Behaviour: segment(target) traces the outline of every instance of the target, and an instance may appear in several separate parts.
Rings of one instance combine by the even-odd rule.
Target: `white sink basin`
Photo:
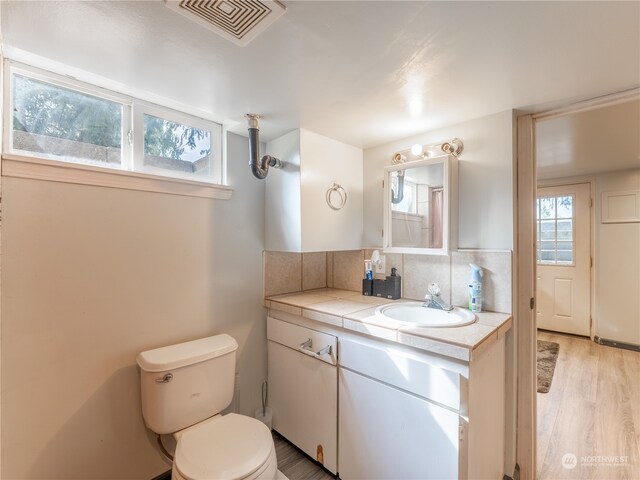
[[[450,312],[432,308],[424,307],[422,302],[404,302],[397,304],[391,304],[382,306],[376,309],[376,315],[406,325],[428,327],[456,327],[468,325],[474,323],[477,319],[475,315],[468,310],[455,307]]]

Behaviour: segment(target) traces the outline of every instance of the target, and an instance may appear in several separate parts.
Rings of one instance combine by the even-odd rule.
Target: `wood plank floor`
[[[278,463],[278,469],[290,480],[334,480],[335,477],[328,472],[281,436],[277,432],[273,432],[275,446]]]
[[[560,343],[560,351],[550,391],[546,394],[537,393],[538,431],[538,452],[537,467],[539,480],[578,479],[619,480],[640,480],[640,353],[616,348],[599,345],[586,338],[543,331],[538,331],[538,339]],[[566,468],[569,464],[567,455],[575,455],[576,460],[573,468]]]

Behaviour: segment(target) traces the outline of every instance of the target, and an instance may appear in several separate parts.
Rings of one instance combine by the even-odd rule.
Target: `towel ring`
[[[347,194],[345,189],[339,184],[333,183],[332,187],[329,188],[326,193],[326,201],[329,207],[334,210],[341,210],[345,205],[347,201]],[[339,197],[339,203],[334,203],[333,196],[335,192]]]

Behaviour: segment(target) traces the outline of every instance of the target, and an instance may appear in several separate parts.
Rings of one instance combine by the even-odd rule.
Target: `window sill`
[[[111,169],[44,159],[13,154],[2,154],[1,173],[3,177],[26,178],[67,183],[98,186],[188,196],[217,199],[230,199],[233,189],[228,186],[190,180],[153,175],[135,172]]]

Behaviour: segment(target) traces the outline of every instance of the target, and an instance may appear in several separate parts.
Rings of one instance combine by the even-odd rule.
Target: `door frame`
[[[640,87],[629,90],[593,98],[588,100],[566,105],[560,108],[535,113],[519,111],[513,111],[516,118],[514,136],[516,143],[514,150],[514,242],[513,283],[514,299],[513,303],[514,335],[516,339],[517,375],[516,381],[517,397],[516,436],[516,461],[520,469],[520,479],[525,480],[535,480],[537,476],[536,468],[537,454],[536,358],[537,327],[534,308],[536,284],[535,273],[536,261],[535,254],[534,209],[536,194],[535,122],[542,120],[595,109],[640,98]]]
[[[590,256],[591,260],[589,294],[590,316],[589,338],[594,341],[597,320],[594,316],[596,302],[595,281],[596,276],[595,273],[597,263],[595,257],[595,180],[593,176],[575,176],[561,179],[541,180],[537,182],[537,186],[542,187],[548,187],[567,186],[579,184],[589,184],[590,188],[589,196],[590,200],[589,218],[590,226],[589,224],[590,232],[589,238],[590,244]]]

